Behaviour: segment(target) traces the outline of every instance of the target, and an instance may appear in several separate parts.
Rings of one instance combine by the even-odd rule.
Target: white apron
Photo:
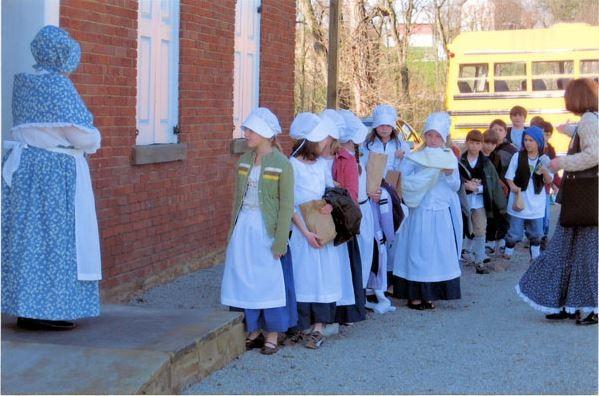
[[[246,195],[226,251],[225,267],[223,275],[221,290],[221,304],[229,306],[247,309],[265,309],[286,306],[285,287],[282,266],[279,259],[275,259],[271,250],[274,238],[269,237],[264,223],[259,205],[258,192],[258,179],[260,175],[260,167],[254,166],[250,173]]]
[[[457,166],[453,167],[454,173],[449,177],[441,174],[437,177],[434,185],[424,193],[418,206],[410,209],[409,215],[400,226],[394,260],[394,275],[408,280],[422,282],[435,282],[444,281],[456,278],[461,275],[459,264],[459,253],[461,248],[462,228],[461,211],[457,194],[460,184],[459,174]],[[412,161],[404,161],[402,168],[402,173],[407,180],[421,172],[430,172],[429,168]],[[451,165],[443,163],[443,167]]]
[[[293,268],[296,296],[297,302],[316,303],[330,303],[339,301],[342,297],[341,282],[341,271],[338,250],[331,242],[318,249],[312,248],[295,223],[292,227],[292,233],[289,244],[293,262]],[[298,206],[308,201],[322,198],[325,189],[327,178],[327,163],[322,159],[318,159],[314,164],[306,164],[292,157],[290,160],[294,173],[295,186],[294,190],[295,212],[304,221]]]
[[[5,149],[12,149],[3,167],[2,175],[7,185],[11,185],[13,173],[18,169],[22,152],[28,145],[54,152],[70,155],[74,157],[76,169],[75,210],[75,226],[77,273],[77,279],[81,281],[93,281],[102,280],[99,235],[94,196],[89,167],[84,153],[94,153],[100,147],[100,135],[98,131],[84,131],[79,128],[69,126],[59,127],[24,126],[12,129],[14,141],[5,141]],[[59,146],[76,148],[63,148]]]

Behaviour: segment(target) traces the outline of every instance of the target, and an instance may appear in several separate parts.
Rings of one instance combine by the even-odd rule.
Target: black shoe
[[[543,251],[545,251],[547,247],[548,241],[547,236],[543,236],[541,240],[540,246],[540,250]]]
[[[489,270],[482,264],[478,264],[477,266],[476,264],[475,270],[477,274],[489,274]]]
[[[424,310],[426,309],[425,305],[421,302],[418,304],[414,304],[411,300],[410,302],[409,300],[407,304],[408,308],[416,310]]]
[[[545,315],[546,319],[553,320],[571,319],[575,319],[576,318],[576,314],[570,314],[565,311],[565,310],[563,310],[556,314],[549,314]]]
[[[586,318],[581,320],[579,317],[576,321],[577,326],[578,325],[596,325],[598,322],[598,315],[595,313],[590,313]]]
[[[74,329],[76,327],[75,323],[66,321],[57,321],[38,319],[34,319],[21,317],[17,317],[17,326],[23,329],[32,330],[61,331]]]
[[[367,295],[366,297],[366,301],[373,303],[378,303],[378,300],[375,294],[371,294],[373,295]]]

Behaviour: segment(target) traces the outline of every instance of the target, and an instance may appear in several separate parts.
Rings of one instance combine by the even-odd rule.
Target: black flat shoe
[[[422,309],[430,310],[435,309],[435,305],[431,302],[427,301],[423,301],[420,305],[424,308]]]
[[[598,315],[595,313],[591,313],[584,319],[577,319],[576,322],[577,325],[596,325],[598,322]]]
[[[414,304],[412,301],[407,301],[409,302],[407,304],[408,308],[416,310],[422,310],[426,309],[422,302],[418,304]]]
[[[564,310],[563,310],[556,314],[549,314],[545,315],[546,319],[553,320],[573,319],[574,319],[576,318],[576,314],[570,314],[568,313]]]
[[[72,322],[64,321],[57,321],[38,319],[34,319],[21,317],[17,317],[17,326],[23,329],[30,330],[60,331],[71,330],[75,328],[76,324]]]

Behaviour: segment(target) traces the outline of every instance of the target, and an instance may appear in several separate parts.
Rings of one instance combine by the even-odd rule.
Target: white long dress
[[[289,245],[293,261],[293,270],[297,302],[316,303],[330,303],[339,301],[342,296],[340,262],[337,250],[331,242],[318,249],[312,248],[297,226],[293,224]],[[327,180],[327,164],[325,160],[320,158],[311,164],[304,163],[293,157],[289,160],[293,168],[295,184],[294,191],[294,200],[295,212],[303,220],[299,205],[312,200],[321,199],[325,191]]]
[[[363,155],[362,159],[364,164],[367,164],[368,160],[368,156],[371,151],[387,155],[388,159],[385,170],[385,174],[390,170],[398,171],[403,160],[396,157],[395,152],[399,149],[403,150],[407,155],[410,151],[410,147],[405,141],[398,139],[391,139],[385,144],[376,136],[372,143],[364,142],[361,147],[361,151]]]
[[[374,222],[372,210],[366,191],[366,180],[367,178],[365,166],[362,166],[362,172],[359,177],[359,183],[358,198],[362,215],[362,219],[360,225],[360,233],[357,237],[360,252],[362,267],[362,273],[363,287],[366,288],[367,286],[372,264],[374,244]]]
[[[281,307],[286,306],[286,298],[283,271],[280,259],[275,259],[271,250],[274,239],[268,235],[262,216],[259,204],[258,185],[261,166],[254,166],[250,172],[247,190],[236,224],[227,248],[221,291],[221,304],[229,306],[248,309],[263,309]]]
[[[400,227],[396,241],[398,248],[395,253],[393,275],[412,281],[423,282],[436,282],[454,279],[461,275],[458,258],[459,246],[462,235],[455,235],[461,228],[460,212],[455,203],[458,202],[457,191],[461,185],[457,166],[449,177],[441,173],[435,183],[426,193],[418,206],[410,209],[410,214]],[[400,170],[404,178],[430,168],[426,168],[412,161],[408,160],[403,162]]]

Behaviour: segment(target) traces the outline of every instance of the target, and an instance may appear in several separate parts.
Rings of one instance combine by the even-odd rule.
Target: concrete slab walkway
[[[128,305],[105,305],[100,317],[77,321],[78,327],[71,331],[63,332],[28,331],[17,328],[15,317],[2,315],[1,394],[171,394],[223,367],[245,351],[242,314],[208,308],[191,310],[181,309],[161,309]]]

